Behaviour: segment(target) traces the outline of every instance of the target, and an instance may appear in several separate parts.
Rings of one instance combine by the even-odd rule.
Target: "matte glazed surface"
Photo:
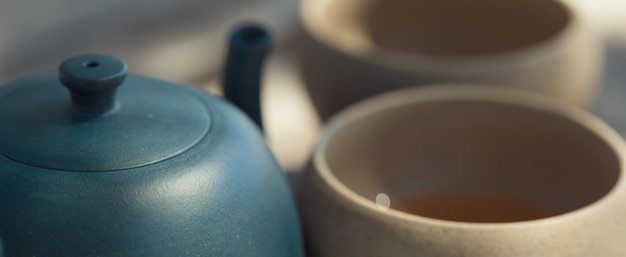
[[[0,92],[0,109],[9,110],[0,114],[0,123],[5,125],[0,127],[0,153],[6,157],[27,165],[51,169],[69,171],[109,171],[133,168],[164,160],[180,154],[196,144],[207,135],[212,122],[209,111],[195,93],[189,90],[180,90],[180,86],[165,82],[135,75],[129,75],[117,91],[116,106],[112,112],[98,117],[73,113],[69,92],[59,83],[56,74],[46,74],[18,81],[5,87]]]
[[[520,257],[535,256],[550,257],[625,256],[626,222],[626,181],[623,176],[626,148],[621,137],[602,122],[579,110],[528,94],[483,86],[436,85],[393,92],[358,103],[333,118],[324,132],[308,169],[299,180],[298,197],[307,244],[312,257],[374,256],[467,257]],[[394,210],[394,199],[431,192],[451,192],[452,188],[502,197],[518,196],[555,209],[558,213],[531,220],[515,222],[461,222],[422,216]],[[380,192],[388,194],[391,205],[389,209],[382,208],[374,202]]]
[[[241,112],[225,101],[187,87],[180,87],[182,91],[195,97],[212,119],[210,131],[192,147],[169,159],[140,167],[104,172],[71,172],[40,168],[19,163],[0,155],[0,235],[6,256],[14,257],[49,256],[225,256],[302,256],[302,246],[297,213],[286,179],[270,152],[256,126]],[[135,113],[138,119],[145,114]]]
[[[380,93],[411,86],[439,83],[478,83],[506,87],[515,87],[549,96],[558,100],[585,107],[593,101],[598,87],[598,71],[602,63],[602,48],[585,19],[567,1],[537,0],[530,1],[522,0],[500,5],[491,0],[483,0],[464,3],[433,0],[374,0],[370,1],[348,0],[304,0],[301,5],[300,14],[301,27],[297,50],[297,58],[306,87],[322,119],[326,120],[340,110],[355,102]],[[533,16],[532,22],[524,18],[518,18],[537,30],[525,33],[516,28],[519,24],[515,17],[524,14]],[[476,34],[461,36],[473,29],[466,26],[478,27],[482,31],[493,31],[488,39]],[[516,14],[511,18],[511,6],[522,6],[512,12]],[[402,45],[415,40],[421,43],[408,46]],[[512,28],[499,28],[509,21]],[[498,43],[484,44],[489,40],[502,40]],[[425,33],[430,35],[426,41],[420,39]],[[469,24],[465,18],[476,22]],[[459,11],[464,15],[477,17],[462,17]],[[504,42],[518,38],[516,42]],[[543,25],[532,25],[539,21]],[[487,5],[494,8],[481,8]]]

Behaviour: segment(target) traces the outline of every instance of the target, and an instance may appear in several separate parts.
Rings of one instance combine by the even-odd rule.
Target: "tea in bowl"
[[[298,201],[310,257],[352,256],[415,256],[516,257],[539,256],[545,257],[582,256],[626,257],[626,183],[624,179],[626,147],[621,137],[607,125],[580,109],[520,90],[473,85],[433,85],[390,92],[358,103],[341,112],[329,122],[314,153],[309,168],[303,173],[298,185]]]

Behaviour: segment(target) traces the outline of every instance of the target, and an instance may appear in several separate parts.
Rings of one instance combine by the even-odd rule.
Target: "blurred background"
[[[239,23],[250,21],[262,22],[272,30],[277,42],[264,73],[263,108],[269,143],[283,167],[289,172],[298,171],[305,165],[320,127],[320,121],[315,115],[290,57],[290,51],[297,28],[297,21],[299,0],[111,0],[104,1],[85,0],[0,0],[0,84],[29,74],[54,69],[64,58],[78,53],[93,52],[112,54],[127,60],[130,71],[164,79],[200,87],[219,94],[219,76],[225,56],[226,42],[229,30]],[[592,111],[612,125],[622,134],[626,134],[626,38],[626,0],[569,0],[580,5],[598,33],[604,37],[607,48],[606,70],[603,80],[604,89]]]

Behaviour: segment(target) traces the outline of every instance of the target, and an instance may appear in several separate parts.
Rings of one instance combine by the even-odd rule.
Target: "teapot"
[[[231,37],[224,79],[225,95],[231,103],[195,88],[134,74],[127,74],[127,65],[117,57],[95,54],[79,55],[63,61],[56,74],[50,73],[28,77],[0,87],[0,249],[0,257],[60,256],[303,256],[302,240],[296,206],[286,178],[266,144],[260,129],[259,80],[262,63],[271,45],[270,33],[257,25],[246,25],[234,31]]]

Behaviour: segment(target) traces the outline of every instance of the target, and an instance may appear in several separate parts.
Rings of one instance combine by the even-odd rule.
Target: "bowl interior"
[[[327,25],[338,34],[349,34],[353,37],[359,37],[377,48],[400,52],[439,56],[472,56],[508,52],[533,46],[554,37],[564,30],[572,18],[570,10],[561,3],[553,0],[476,0],[470,1],[448,0],[343,0],[332,2],[326,10]]]
[[[510,222],[539,219],[569,212],[593,203],[608,193],[614,186],[620,175],[620,162],[611,145],[584,125],[559,114],[521,105],[477,100],[451,99],[420,102],[398,105],[366,114],[339,128],[330,137],[323,151],[328,167],[340,182],[364,198],[374,201],[383,194],[389,198],[391,208],[418,215],[439,219],[472,222]]]

